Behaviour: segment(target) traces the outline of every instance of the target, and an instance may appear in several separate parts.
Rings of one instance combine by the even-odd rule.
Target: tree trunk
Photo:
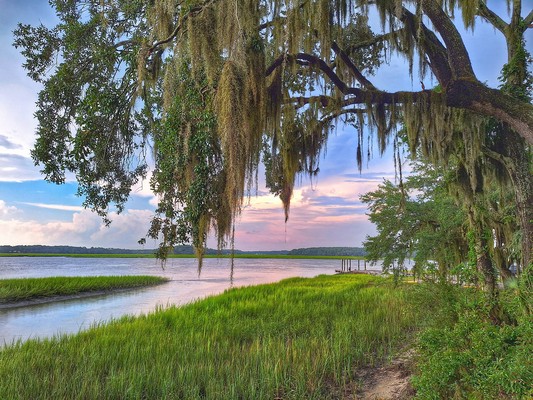
[[[513,164],[507,168],[513,182],[517,211],[517,215],[522,233],[521,243],[522,251],[520,266],[524,269],[533,262],[532,256],[533,238],[533,176],[530,171],[529,153],[526,149],[524,141],[514,132],[510,130],[506,136],[505,145],[505,149],[507,153],[507,160]]]
[[[533,238],[533,176],[531,172],[531,162],[530,147],[533,143],[510,123],[508,127],[504,125],[505,136],[504,149],[508,160],[514,165],[506,166],[515,188],[515,194],[519,224],[522,232],[521,245],[522,249],[521,264],[523,271],[527,271],[533,262],[532,256]],[[524,47],[523,36],[526,28],[522,26],[521,9],[521,3],[516,1],[513,5],[511,21],[505,33],[508,51],[508,66],[513,66],[509,75],[503,77],[508,79],[506,84],[514,88],[513,92],[516,96],[531,100],[531,94],[526,92],[526,83],[528,79],[528,53]],[[518,135],[522,136],[530,145],[525,144]],[[530,127],[529,135],[533,136],[533,128]]]
[[[478,220],[473,227],[475,234],[475,243],[477,270],[482,274],[484,282],[484,289],[487,295],[487,299],[489,308],[489,313],[492,323],[499,326],[504,320],[504,313],[499,301],[499,293],[497,283],[497,274],[488,251],[488,240],[479,221]]]
[[[492,263],[488,250],[488,242],[486,237],[478,226],[473,228],[475,229],[476,251],[477,270],[483,275],[485,288],[491,299],[494,298],[497,288],[496,272]]]

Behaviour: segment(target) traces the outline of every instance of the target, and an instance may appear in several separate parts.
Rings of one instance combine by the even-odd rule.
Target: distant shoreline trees
[[[109,248],[95,247],[65,246],[27,245],[4,245],[0,247],[0,254],[18,254],[22,253],[33,254],[131,254],[155,254],[157,249],[131,249]],[[290,250],[252,251],[248,251],[225,249],[220,250],[207,248],[204,254],[215,255],[219,254],[226,255],[233,253],[238,254],[277,255],[300,255],[323,256],[364,256],[365,253],[363,248],[355,247],[313,247],[311,248],[301,248]],[[193,247],[189,245],[183,245],[174,247],[172,254],[186,254],[193,255],[194,251]]]

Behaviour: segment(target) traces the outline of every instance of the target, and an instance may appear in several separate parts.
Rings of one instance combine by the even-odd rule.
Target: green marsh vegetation
[[[46,297],[65,296],[100,291],[106,291],[131,288],[154,285],[166,282],[167,279],[154,276],[98,276],[96,277],[57,277],[35,278],[6,279],[0,280],[0,304],[21,301],[48,298]]]
[[[0,350],[0,398],[64,398],[113,398],[136,399],[146,398],[223,399],[318,399],[337,398],[346,390],[354,390],[357,383],[357,368],[382,362],[409,337],[418,320],[416,308],[409,306],[408,291],[413,289],[395,289],[386,279],[365,275],[336,275],[310,279],[294,278],[274,284],[232,289],[221,295],[212,297],[178,308],[174,307],[136,318],[126,317],[72,336],[14,344]]]

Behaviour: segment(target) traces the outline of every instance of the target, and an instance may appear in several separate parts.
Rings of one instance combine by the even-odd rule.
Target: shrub
[[[531,359],[533,352],[533,320],[518,304],[518,297],[503,293],[501,304],[506,322],[499,325],[494,324],[489,317],[489,307],[484,304],[483,294],[464,290],[464,295],[459,297],[447,296],[454,303],[452,308],[448,303],[447,311],[456,314],[454,318],[443,319],[427,329],[420,335],[418,343],[419,354],[418,373],[413,379],[413,384],[417,391],[417,398],[422,399],[495,399],[499,398],[526,399],[533,398],[533,363]]]

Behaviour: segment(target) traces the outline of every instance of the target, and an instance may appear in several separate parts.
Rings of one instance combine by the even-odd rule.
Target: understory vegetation
[[[164,283],[168,279],[154,276],[98,276],[96,277],[57,277],[35,278],[4,279],[0,281],[0,304],[5,303],[59,296],[65,296],[97,291],[102,291],[140,287]]]
[[[384,181],[377,189],[362,196],[362,200],[369,205],[369,219],[376,224],[377,234],[366,238],[367,257],[372,261],[383,260],[384,269],[392,272],[397,282],[407,271],[407,261],[412,262],[410,273],[423,284],[418,286],[423,304],[417,306],[431,315],[417,340],[418,348],[417,372],[413,382],[419,399],[533,399],[533,364],[530,357],[533,352],[533,297],[532,264],[520,264],[521,256],[530,250],[520,246],[520,235],[526,234],[518,228],[516,216],[516,203],[506,190],[488,177],[484,181],[484,189],[473,193],[468,182],[460,182],[464,172],[457,158],[450,157],[445,164],[433,163],[416,153],[411,155],[411,174],[399,182]]]
[[[533,297],[520,300],[513,285],[500,292],[501,323],[495,324],[491,315],[492,308],[483,293],[475,289],[449,285],[423,285],[421,289],[425,312],[429,312],[433,317],[424,321],[429,324],[417,338],[417,372],[412,382],[417,392],[416,399],[533,399],[533,362],[531,356],[533,352],[533,320],[527,310],[532,305]]]

